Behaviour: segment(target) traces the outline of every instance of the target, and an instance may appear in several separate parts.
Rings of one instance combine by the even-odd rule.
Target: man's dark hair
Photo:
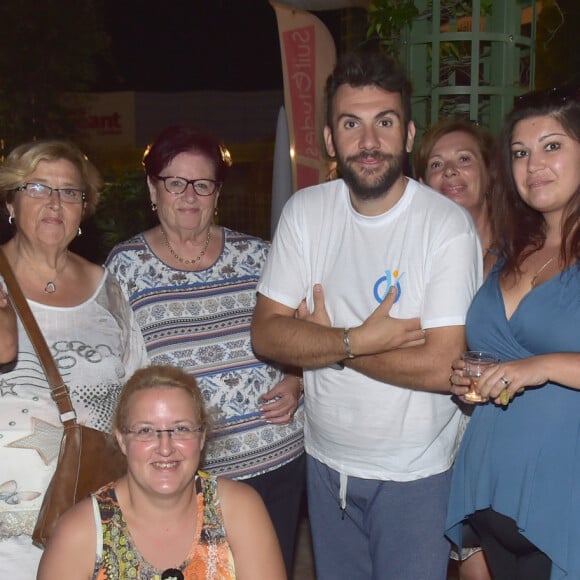
[[[375,48],[371,49],[360,49],[340,56],[332,74],[328,77],[325,88],[326,110],[326,124],[332,128],[333,100],[339,87],[346,84],[355,87],[375,86],[384,90],[401,94],[404,116],[403,122],[406,127],[411,119],[411,98],[412,86],[404,70],[396,59]]]

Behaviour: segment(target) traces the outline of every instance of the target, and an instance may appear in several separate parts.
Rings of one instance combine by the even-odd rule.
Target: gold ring
[[[500,400],[501,404],[505,406],[509,404],[510,399],[508,390],[506,388],[501,391],[500,396]]]

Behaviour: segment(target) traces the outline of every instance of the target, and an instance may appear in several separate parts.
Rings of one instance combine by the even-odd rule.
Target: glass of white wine
[[[462,357],[465,363],[465,375],[472,379],[469,390],[464,396],[465,400],[478,403],[485,402],[488,400],[481,396],[477,389],[479,378],[488,367],[494,364],[498,364],[500,360],[497,356],[489,352],[477,351],[465,351]]]

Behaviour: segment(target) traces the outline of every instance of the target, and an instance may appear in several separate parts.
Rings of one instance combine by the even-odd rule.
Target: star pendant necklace
[[[44,293],[49,294],[54,294],[57,290],[56,282],[66,267],[68,258],[68,250],[65,250],[65,256],[63,266],[59,269],[55,267],[55,274],[53,278],[47,282],[44,288]],[[38,278],[43,278],[27,257],[23,254],[24,259],[29,265],[32,270]]]
[[[206,240],[203,248],[199,255],[193,259],[187,259],[180,256],[175,252],[170,243],[165,232],[163,227],[160,227],[161,231],[164,242],[172,256],[180,262],[186,265],[190,265],[197,264],[202,258],[205,254],[208,248],[211,238],[211,227],[209,228]]]

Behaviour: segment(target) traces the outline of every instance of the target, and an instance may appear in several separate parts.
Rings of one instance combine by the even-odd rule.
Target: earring
[[[77,234],[77,236],[81,236],[82,234],[82,230],[80,226],[79,226]]]
[[[157,204],[153,202],[151,204],[151,209],[153,212],[157,211]]]
[[[214,209],[214,217],[216,217],[217,219],[218,214],[218,210],[217,205]]]
[[[8,219],[8,223],[11,225],[13,225],[14,220],[14,216],[11,214],[10,214]]]

